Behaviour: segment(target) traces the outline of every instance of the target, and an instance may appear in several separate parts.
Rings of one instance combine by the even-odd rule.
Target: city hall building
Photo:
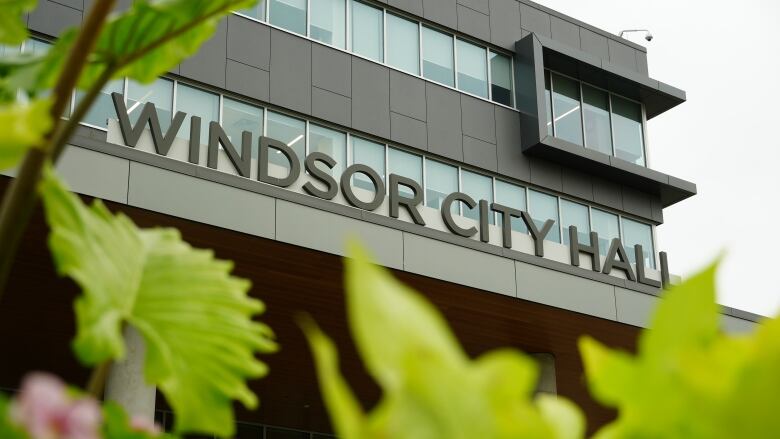
[[[665,209],[696,194],[695,184],[654,168],[646,123],[686,101],[684,91],[648,76],[647,50],[643,47],[528,0],[265,0],[255,8],[230,14],[198,53],[150,85],[120,79],[109,84],[73,139],[57,168],[75,192],[105,200],[111,209],[124,212],[142,227],[177,227],[193,246],[214,249],[218,257],[235,261],[235,274],[252,280],[252,294],[268,304],[264,319],[277,333],[282,351],[266,357],[272,373],[251,385],[263,402],[258,412],[238,411],[238,438],[324,438],[332,434],[307,345],[292,317],[309,312],[339,345],[343,372],[367,408],[378,402],[379,389],[366,374],[349,336],[344,307],[341,261],[347,237],[357,236],[386,268],[430,299],[444,314],[468,352],[474,356],[507,345],[535,355],[544,366],[540,390],[566,396],[584,408],[591,431],[615,416],[588,396],[577,346],[578,337],[587,333],[611,346],[632,350],[658,298],[662,284],[673,280],[675,254],[667,257],[655,240]],[[72,305],[77,286],[55,274],[46,245],[46,227],[39,211],[25,236],[0,313],[0,342],[0,388],[14,390],[27,370],[49,370],[74,383],[84,383],[89,372],[78,365],[68,347],[74,332]],[[27,20],[33,37],[21,46],[2,50],[42,51],[66,27],[81,24],[89,0],[43,0]],[[753,326],[757,316],[723,307],[724,330],[741,332]],[[170,427],[172,414],[159,394],[156,403],[157,420]],[[0,191],[8,187],[10,177],[0,177]]]

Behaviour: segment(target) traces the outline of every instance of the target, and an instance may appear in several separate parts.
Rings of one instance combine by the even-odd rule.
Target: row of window
[[[547,131],[549,135],[616,157],[646,167],[642,104],[636,102],[582,82],[554,72],[545,71],[545,82],[547,109]]]
[[[390,12],[382,8],[355,0],[269,0],[261,2],[253,8],[237,11],[243,15],[268,22],[279,27],[401,70],[507,106],[513,106],[513,86],[512,61],[510,57]]]
[[[232,438],[235,439],[335,439],[335,436],[328,434],[312,432],[252,423],[236,422],[236,431]],[[162,427],[166,431],[172,431],[174,422],[174,415],[171,411],[155,410],[155,422]],[[210,436],[197,436],[204,438],[210,438]]]

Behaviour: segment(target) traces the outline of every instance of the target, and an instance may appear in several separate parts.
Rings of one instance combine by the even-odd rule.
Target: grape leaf
[[[50,129],[52,122],[49,112],[51,101],[47,100],[37,100],[27,103],[0,104],[0,154],[0,171],[16,166],[29,148],[41,144],[45,133]]]
[[[26,23],[22,20],[23,14],[34,9],[38,0],[5,0],[0,3],[0,44],[20,44],[28,35]]]

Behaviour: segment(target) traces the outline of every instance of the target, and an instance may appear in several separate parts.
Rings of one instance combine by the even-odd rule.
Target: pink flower
[[[20,396],[12,403],[10,415],[12,420],[21,426],[35,439],[101,439],[100,428],[102,421],[102,415],[98,404],[92,397],[75,397],[68,394],[66,385],[58,378],[52,375],[43,373],[32,373],[27,375],[23,381]]]
[[[148,419],[138,415],[134,415],[131,420],[130,425],[133,430],[146,433],[153,437],[160,435],[162,431],[159,425]]]

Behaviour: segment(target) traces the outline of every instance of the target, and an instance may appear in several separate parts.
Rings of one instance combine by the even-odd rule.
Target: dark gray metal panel
[[[422,0],[423,8],[423,17],[434,22],[454,29],[457,28],[457,21],[456,0]]]
[[[426,121],[426,100],[425,81],[407,74],[399,72],[394,70],[390,70],[390,110],[422,121]]]
[[[550,15],[543,11],[522,3],[520,4],[521,26],[522,28],[534,33],[540,34],[551,38],[550,19]]]
[[[247,18],[233,14],[228,17],[228,24],[227,57],[245,64],[268,71],[270,68],[269,64],[270,60],[270,28]]]
[[[427,124],[417,119],[408,117],[404,115],[393,112],[390,113],[391,127],[391,140],[416,148],[423,150],[428,150],[427,142],[428,142]]]
[[[488,102],[466,95],[461,95],[462,127],[463,134],[494,144],[496,143],[495,122],[495,115],[492,109],[494,105]]]
[[[334,123],[346,126],[351,126],[351,99],[342,95],[318,88],[319,87],[312,87],[312,115]]]
[[[647,56],[646,52],[639,51],[635,51],[637,69],[641,74],[645,75],[649,75]]]
[[[59,36],[61,32],[71,27],[80,26],[82,19],[82,11],[61,4],[46,0],[40,0],[35,10],[29,14],[28,25],[29,29],[35,31],[52,36]]]
[[[56,3],[67,6],[71,8],[80,10],[84,11],[84,0],[57,0]]]
[[[522,37],[520,22],[520,8],[518,3],[514,0],[489,0],[490,16],[490,27],[491,33],[490,42],[506,49],[514,50],[515,43]]]
[[[579,27],[576,25],[560,18],[553,16],[551,18],[551,31],[552,39],[579,49],[580,47],[580,36]]]
[[[117,0],[113,11],[123,11],[129,9],[129,8],[134,0]],[[88,12],[96,0],[83,0],[84,5],[83,10],[86,12]]]
[[[307,114],[311,113],[311,42],[296,36],[271,28],[270,100],[272,103]]]
[[[609,60],[612,64],[635,71],[638,71],[636,63],[635,49],[631,47],[614,40],[608,40],[609,52]]]
[[[266,102],[269,100],[269,89],[270,83],[269,72],[238,62],[231,60],[227,60],[226,70],[227,84],[227,89],[234,92]]]
[[[457,0],[458,3],[474,10],[482,13],[488,15],[490,14],[489,0]]]
[[[183,76],[225,89],[226,71],[227,47],[227,20],[223,19],[219,24],[217,29],[214,35],[200,47],[199,51],[193,56],[185,60],[180,64],[179,73]]]
[[[465,6],[459,5],[457,7],[458,25],[458,30],[471,36],[487,41],[490,39],[490,20],[488,15],[474,10]]]
[[[582,27],[580,27],[580,47],[583,51],[603,59],[609,59],[609,52],[608,39],[604,36]]]
[[[367,61],[353,56],[352,61],[352,126],[356,129],[386,138],[390,138],[389,69],[369,61]]]
[[[561,191],[562,189],[562,170],[560,165],[543,159],[531,157],[530,162],[530,170],[531,182],[552,190]]]
[[[522,153],[521,140],[520,116],[517,112],[498,106],[494,106],[494,110],[496,122],[497,158],[497,171],[501,174],[516,178],[526,182],[530,181],[530,165],[529,158]]]
[[[652,214],[652,219],[660,224],[664,222],[663,215],[663,209],[661,201],[658,196],[651,196]]]
[[[593,176],[593,188],[594,202],[620,210],[623,210],[622,199],[622,195],[620,185],[598,177]]]
[[[427,118],[428,126],[428,150],[432,152],[461,162],[463,158],[460,93],[451,90],[426,81]]]
[[[318,44],[312,44],[312,85],[345,96],[350,97],[352,84],[351,75],[351,56],[343,52]]]
[[[496,145],[464,135],[463,138],[463,148],[464,162],[493,172],[497,171],[497,149]]]
[[[418,16],[423,16],[423,6],[421,0],[389,0],[388,4],[395,7]]]
[[[651,196],[644,192],[626,186],[622,186],[622,194],[623,208],[626,212],[649,219],[652,219],[652,205]]]
[[[588,174],[572,168],[564,167],[562,170],[562,192],[569,195],[584,199],[589,201],[593,201],[593,186],[592,177]]]

